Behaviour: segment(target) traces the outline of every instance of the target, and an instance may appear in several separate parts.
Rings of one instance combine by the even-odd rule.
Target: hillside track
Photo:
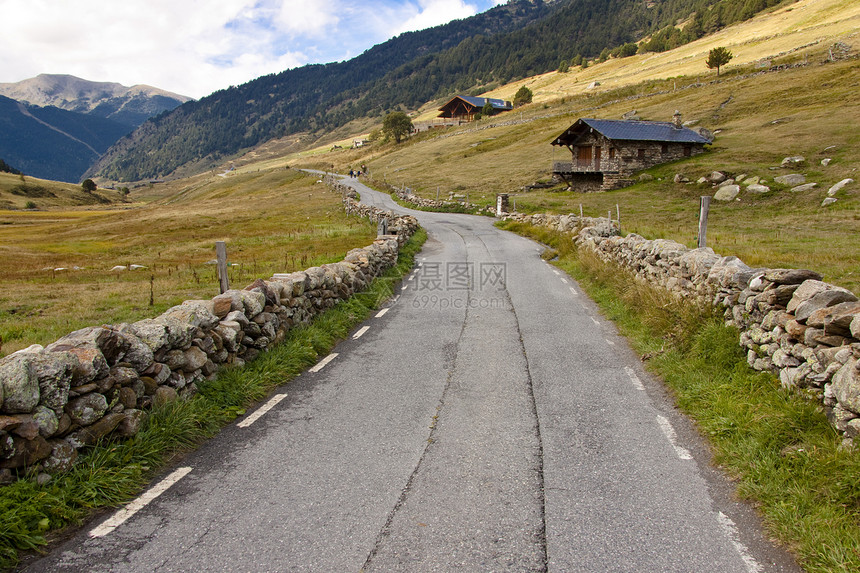
[[[541,245],[495,228],[487,217],[409,211],[420,219],[429,236],[416,267],[386,306],[316,366],[276,392],[283,397],[258,419],[253,411],[182,461],[184,477],[116,528],[94,538],[90,527],[26,571],[315,571],[786,572],[801,571],[788,554],[767,542],[752,509],[733,500],[731,485],[710,465],[707,450],[688,422],[674,410],[661,385],[644,373],[636,357],[574,281],[541,259]],[[344,179],[361,193],[362,201],[395,211],[408,211],[354,179]]]

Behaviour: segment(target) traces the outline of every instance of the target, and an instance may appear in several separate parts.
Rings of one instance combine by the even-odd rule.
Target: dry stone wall
[[[352,198],[344,196],[346,212],[378,221],[382,216],[388,219],[388,235],[381,236],[367,247],[350,250],[343,261],[255,281],[241,290],[230,290],[211,299],[186,301],[156,317],[129,324],[103,325],[78,330],[45,347],[35,345],[0,359],[0,483],[8,483],[20,471],[54,472],[67,470],[74,464],[79,450],[108,435],[133,436],[140,428],[151,406],[192,395],[224,366],[240,366],[283,339],[289,328],[309,322],[314,316],[367,287],[372,280],[396,262],[400,246],[418,229],[417,220],[359,204]]]
[[[757,370],[777,373],[784,387],[801,391],[822,404],[831,422],[850,441],[860,436],[860,301],[852,292],[821,280],[821,275],[811,270],[752,268],[736,257],[719,255],[709,248],[692,249],[674,241],[662,239],[648,240],[636,234],[621,237],[616,225],[607,219],[580,218],[574,215],[510,215],[510,219],[545,227],[570,235],[578,248],[593,252],[603,260],[617,264],[633,273],[636,279],[668,290],[680,299],[716,306],[725,310],[726,321],[740,330],[740,343],[747,351],[749,365]]]

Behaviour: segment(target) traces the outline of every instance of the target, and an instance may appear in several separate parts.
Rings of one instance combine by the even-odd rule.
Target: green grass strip
[[[721,314],[710,308],[679,303],[668,292],[635,282],[629,272],[586,253],[578,253],[569,236],[538,227],[506,222],[501,227],[523,234],[549,245],[558,257],[553,263],[573,276],[644,358],[648,369],[664,380],[675,396],[677,405],[696,422],[700,431],[711,444],[715,463],[736,482],[738,495],[756,506],[771,536],[788,548],[808,572],[860,572],[860,452],[841,447],[842,437],[831,427],[821,407],[795,392],[785,391],[773,374],[756,372],[748,366],[735,329],[726,327]]]
[[[214,381],[202,385],[198,394],[189,400],[178,400],[152,410],[142,430],[135,437],[122,441],[106,440],[85,452],[71,471],[54,477],[48,484],[41,486],[27,478],[0,489],[0,569],[10,569],[18,563],[21,552],[40,551],[59,530],[80,525],[94,509],[117,506],[131,500],[142,491],[149,481],[176,457],[192,450],[244,412],[247,407],[259,401],[315,363],[319,355],[326,354],[358,324],[392,295],[397,282],[412,269],[415,257],[426,239],[426,232],[420,229],[401,249],[396,265],[374,280],[368,288],[319,315],[308,325],[289,330],[284,341],[242,368],[222,370]]]

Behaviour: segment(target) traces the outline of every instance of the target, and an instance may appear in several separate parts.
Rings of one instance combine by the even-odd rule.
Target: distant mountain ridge
[[[129,87],[113,82],[95,82],[64,74],[40,74],[36,77],[12,83],[0,83],[0,95],[39,107],[53,106],[64,110],[87,114],[111,120],[135,128],[151,117],[165,111],[170,111],[193,98],[174,93],[147,85],[137,85]]]
[[[127,87],[117,83],[88,81],[71,75],[41,74],[39,76],[18,82],[0,84],[0,158],[30,176],[73,183],[79,182],[88,168],[120,138],[130,132],[151,117],[174,109],[191,98],[149,86],[141,85]]]

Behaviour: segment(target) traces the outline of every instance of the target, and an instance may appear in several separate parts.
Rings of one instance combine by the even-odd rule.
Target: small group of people
[[[366,174],[367,170],[366,165],[363,164],[360,170],[356,170],[350,169],[349,174],[349,176],[353,178],[357,178],[361,176],[362,174]]]

